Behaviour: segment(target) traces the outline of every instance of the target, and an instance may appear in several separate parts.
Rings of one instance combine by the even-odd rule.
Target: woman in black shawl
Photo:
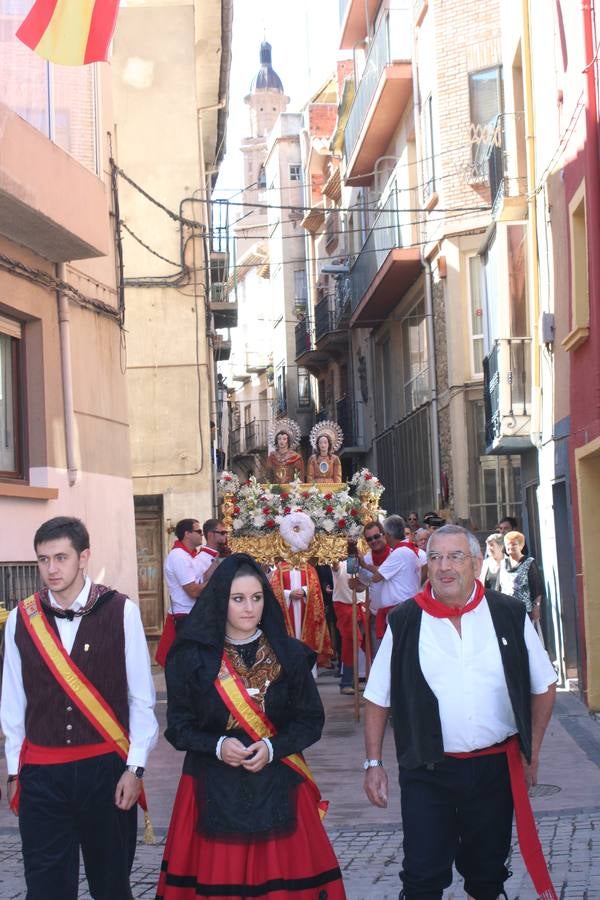
[[[177,749],[187,751],[169,828],[157,895],[164,900],[189,900],[204,897],[335,900],[345,897],[339,866],[321,822],[321,797],[300,752],[320,738],[325,714],[311,671],[316,656],[308,647],[287,635],[281,609],[262,570],[250,556],[235,553],[220,564],[179,632],[166,662],[168,701],[166,737]]]

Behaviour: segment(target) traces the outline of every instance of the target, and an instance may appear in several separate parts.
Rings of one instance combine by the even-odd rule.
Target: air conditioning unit
[[[223,302],[227,302],[227,287],[226,283],[213,283],[211,286],[211,302],[221,303]]]

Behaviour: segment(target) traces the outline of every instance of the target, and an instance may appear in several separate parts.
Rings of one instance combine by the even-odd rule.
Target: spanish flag
[[[120,0],[35,0],[33,7],[15,35],[25,44],[45,59],[57,64],[77,66],[106,60],[116,21]]]

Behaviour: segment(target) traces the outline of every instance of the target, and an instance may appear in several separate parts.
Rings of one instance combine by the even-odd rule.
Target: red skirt
[[[167,837],[157,892],[156,900],[196,900],[200,898],[267,898],[271,900],[345,900],[346,896],[337,859],[322,823],[310,788],[303,782],[297,789],[297,821],[295,831],[287,836],[253,842],[222,841],[201,835],[196,830],[198,814],[194,777],[183,774],[180,780]]]

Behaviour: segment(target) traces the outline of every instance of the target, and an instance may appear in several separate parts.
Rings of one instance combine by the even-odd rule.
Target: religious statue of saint
[[[269,445],[273,447],[267,458],[267,478],[270,484],[284,484],[293,482],[297,475],[304,482],[305,473],[303,459],[297,451],[300,439],[300,430],[298,424],[290,419],[282,419],[274,422],[270,430]]]
[[[338,424],[331,421],[324,421],[316,424],[312,429],[310,435],[310,442],[315,452],[309,458],[307,469],[307,481],[315,483],[342,483],[341,461],[335,452],[343,445],[343,434]]]

